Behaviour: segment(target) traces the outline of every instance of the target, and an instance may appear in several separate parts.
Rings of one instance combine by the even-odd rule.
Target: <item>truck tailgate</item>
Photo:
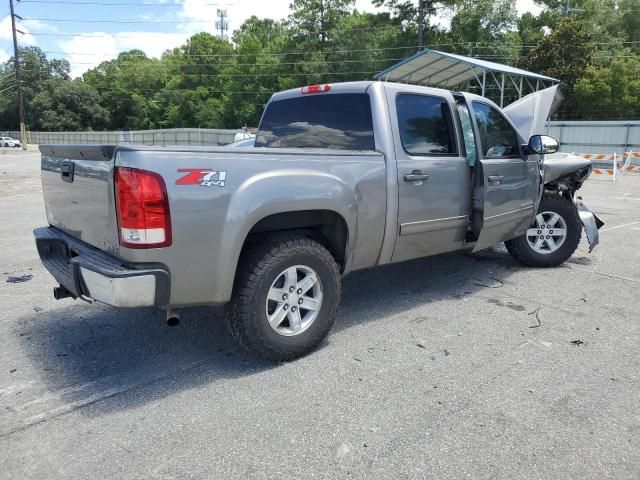
[[[113,172],[116,147],[100,145],[40,145],[42,159],[41,163],[43,192],[47,217],[49,224],[62,230],[68,234],[98,248],[113,251],[118,247],[118,235],[114,196]]]

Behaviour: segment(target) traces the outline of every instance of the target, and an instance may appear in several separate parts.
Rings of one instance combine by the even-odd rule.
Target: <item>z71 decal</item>
[[[176,185],[199,185],[205,187],[224,187],[227,173],[226,171],[217,171],[209,169],[178,169],[178,172],[187,173],[176,181]]]

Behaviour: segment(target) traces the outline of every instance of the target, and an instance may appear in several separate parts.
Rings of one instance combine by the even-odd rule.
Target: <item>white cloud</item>
[[[543,10],[543,7],[535,3],[534,0],[517,0],[516,5],[517,10],[520,15],[527,12],[537,15]]]
[[[189,31],[205,31],[216,34],[215,23],[218,18],[217,13],[217,8],[226,9],[229,26],[229,36],[243,24],[251,15],[260,18],[268,18],[276,20],[288,19],[291,0],[245,0],[229,5],[217,6],[209,0],[183,0],[181,16],[187,19],[197,21],[211,20],[206,23],[196,23],[189,26]],[[361,11],[374,12],[384,10],[373,7],[370,0],[356,0],[355,8]]]
[[[99,32],[94,32],[87,35],[96,35],[91,37],[75,37],[68,41],[60,42],[61,51],[65,52],[64,57],[68,59],[71,65],[71,76],[79,76],[87,70],[93,68],[103,61],[108,60],[116,56],[118,52],[117,46],[115,40],[112,35]]]
[[[0,63],[6,62],[10,57],[8,53],[2,49],[0,49]]]
[[[0,40],[4,40],[13,41],[12,32],[12,28],[11,17],[8,15],[0,21]],[[29,34],[29,30],[26,25],[21,24],[18,28],[25,34],[18,33],[18,41],[19,45],[34,45],[37,43],[34,37]]]
[[[270,18],[275,20],[286,19],[289,14],[289,7],[291,0],[240,0],[236,3],[220,6],[215,4],[210,0],[175,0],[178,4],[182,2],[178,18],[193,22],[183,24],[170,33],[135,31],[122,31],[115,34],[100,32],[87,32],[83,34],[91,36],[77,37],[60,43],[61,51],[66,52],[64,56],[70,60],[72,77],[79,76],[103,61],[113,59],[119,52],[134,49],[143,50],[148,56],[159,57],[165,50],[174,48],[184,43],[192,34],[202,31],[216,34],[215,23],[217,19],[217,8],[223,8],[227,10],[229,26],[229,36],[249,18],[254,15],[260,18]],[[517,0],[518,13],[529,11],[537,14],[542,9],[532,0]],[[10,17],[6,17],[0,24],[0,39],[11,39]],[[355,7],[360,11],[375,12],[384,10],[373,7],[370,0],[356,0]],[[54,30],[56,28],[45,24],[32,24],[28,26],[39,31]],[[448,25],[450,18],[440,17],[432,20],[444,26]],[[33,37],[29,35],[20,41],[25,44],[28,37],[35,43]]]
[[[26,27],[29,31],[44,32],[48,33],[57,32],[58,28],[54,25],[39,20],[31,19],[24,19],[19,22],[18,28],[24,31]]]
[[[123,31],[113,35],[108,33],[100,32],[85,32],[83,37],[75,37],[71,40],[60,43],[61,50],[65,52],[64,57],[69,59],[71,66],[71,75],[75,77],[80,76],[88,70],[95,67],[104,61],[114,59],[120,52],[135,49],[141,50],[151,57],[159,57],[164,51],[178,46],[184,43],[190,35],[189,33],[129,32]]]

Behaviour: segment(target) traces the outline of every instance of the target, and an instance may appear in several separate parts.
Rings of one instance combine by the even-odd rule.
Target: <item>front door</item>
[[[392,258],[394,262],[436,254],[461,248],[464,243],[469,217],[471,199],[470,170],[460,150],[452,109],[455,105],[451,94],[445,93],[440,96],[398,91],[392,86],[386,86],[390,113],[397,121],[392,121],[397,164],[399,197],[398,234]]]
[[[482,199],[475,199],[476,203],[480,200],[482,207],[482,227],[473,251],[477,251],[523,234],[531,224],[535,214],[541,186],[540,167],[537,155],[525,156],[522,151],[522,141],[517,132],[498,109],[488,103],[474,99],[471,104],[478,137],[481,156],[480,161],[483,184],[481,189]]]

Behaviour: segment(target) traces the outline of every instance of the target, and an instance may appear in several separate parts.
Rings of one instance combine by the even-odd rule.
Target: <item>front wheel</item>
[[[340,273],[334,258],[324,246],[314,240],[300,236],[277,235],[264,238],[247,246],[240,260],[228,321],[229,329],[236,340],[250,351],[262,357],[278,361],[294,359],[307,353],[317,346],[326,336],[334,323],[341,292]]]
[[[570,258],[577,248],[581,238],[582,226],[577,209],[572,202],[558,195],[552,194],[545,194],[542,199],[536,216],[533,223],[524,235],[505,242],[505,246],[511,255],[525,265],[535,267],[552,267],[560,265]]]

